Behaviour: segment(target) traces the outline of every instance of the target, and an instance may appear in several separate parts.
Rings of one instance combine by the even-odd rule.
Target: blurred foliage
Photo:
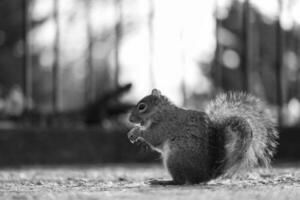
[[[277,19],[269,19],[256,9],[250,5],[249,10],[249,18],[248,37],[249,43],[247,47],[248,65],[247,74],[249,91],[263,99],[271,105],[275,111],[278,104],[278,99],[276,87],[281,87],[283,104],[282,106],[283,126],[291,126],[300,125],[300,61],[299,57],[300,53],[300,39],[299,35],[300,27],[298,24],[294,23],[290,29],[285,29],[281,26],[282,36],[282,44],[279,43],[280,38],[277,38]],[[244,4],[238,1],[234,1],[229,10],[227,18],[219,19],[219,48],[215,53],[215,60],[212,64],[210,75],[216,87],[226,91],[231,90],[245,90],[243,85],[245,77],[243,70],[244,65],[243,60],[245,44],[243,36],[244,27],[243,24]],[[281,86],[278,86],[278,80],[276,77],[276,66],[278,61],[277,56],[278,45],[282,45],[281,82]],[[229,57],[228,52],[237,54],[238,65],[234,66],[235,58],[231,53]]]
[[[20,41],[22,37],[22,32],[20,31],[22,27],[22,16],[21,1],[2,0],[0,3],[0,28],[0,65],[1,69],[0,78],[0,84],[5,88],[10,87],[15,84],[21,84],[22,80],[21,68],[22,66],[22,44]]]
[[[0,53],[0,71],[1,69],[0,77],[0,84],[6,91],[10,89],[16,85],[22,85],[22,67],[23,45],[23,39],[22,27],[24,22],[23,15],[22,5],[22,1],[1,0],[0,5]],[[46,19],[40,19],[31,21],[31,27],[32,29],[39,25],[43,23]],[[27,1],[30,3],[31,1]]]

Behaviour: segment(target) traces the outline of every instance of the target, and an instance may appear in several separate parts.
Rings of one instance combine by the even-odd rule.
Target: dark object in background
[[[125,114],[134,106],[129,103],[120,101],[120,97],[129,91],[133,84],[125,84],[107,92],[103,95],[98,97],[95,101],[93,101],[85,106],[81,109],[69,111],[63,111],[55,113],[47,113],[49,114],[42,113],[38,110],[29,110],[23,113],[18,122],[20,122],[30,127],[33,125],[36,127],[42,126],[43,127],[59,127],[64,128],[68,127],[72,128],[86,126],[97,126],[101,128],[103,120],[115,121],[120,124],[123,124],[118,121],[118,116]]]
[[[117,87],[117,88],[113,90],[106,93],[100,97],[97,98],[97,99],[86,106],[83,112],[84,120],[85,123],[89,126],[95,125],[101,123],[102,119],[114,117],[127,112],[133,107],[133,105],[129,103],[122,103],[119,98],[122,95],[130,90],[132,86],[132,84],[125,84],[127,85]]]

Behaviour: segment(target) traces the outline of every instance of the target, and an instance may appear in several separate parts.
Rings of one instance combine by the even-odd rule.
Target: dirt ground
[[[162,199],[220,199],[224,200],[229,199],[296,199],[300,199],[300,164],[286,165],[276,165],[271,171],[258,170],[254,173],[250,173],[238,178],[232,179],[220,179],[211,181],[206,184],[175,186],[151,186],[148,182],[154,179],[158,179],[169,180],[169,176],[160,165],[115,165],[95,166],[61,167],[27,167],[15,169],[0,169],[0,199],[10,200],[39,199],[48,200],[61,199],[65,200],[82,199],[86,200],[107,199],[153,199],[157,200]]]

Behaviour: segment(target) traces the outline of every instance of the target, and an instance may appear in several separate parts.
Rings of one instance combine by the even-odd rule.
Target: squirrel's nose
[[[134,123],[135,119],[134,121],[134,116],[131,114],[130,113],[129,120],[131,123]]]
[[[132,115],[130,114],[128,119],[130,123],[131,121],[132,123]]]

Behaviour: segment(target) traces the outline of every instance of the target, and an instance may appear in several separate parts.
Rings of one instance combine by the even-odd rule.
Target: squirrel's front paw
[[[129,139],[131,143],[136,143],[138,141],[142,140],[142,138],[138,136],[139,130],[140,132],[139,127],[135,127],[129,131],[128,135],[128,139]]]

